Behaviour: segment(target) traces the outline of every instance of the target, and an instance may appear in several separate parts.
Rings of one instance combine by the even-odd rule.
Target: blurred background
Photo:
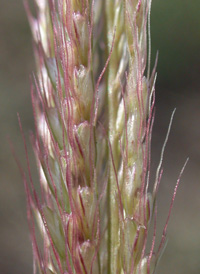
[[[151,21],[152,41],[152,61],[154,58],[157,50],[159,50],[158,75],[156,89],[156,114],[152,145],[152,182],[159,161],[160,153],[167,129],[172,111],[177,108],[163,163],[164,171],[159,193],[158,204],[158,224],[157,241],[159,241],[168,212],[173,190],[180,171],[187,157],[190,159],[181,180],[168,228],[168,244],[158,267],[157,274],[200,274],[200,268],[200,123],[200,0],[153,0]],[[25,156],[17,119],[17,112],[19,112],[28,142],[28,149],[30,154],[33,177],[37,179],[35,164],[29,141],[29,131],[34,128],[30,97],[29,76],[35,68],[32,47],[31,35],[23,6],[22,0],[0,0],[0,7],[0,138],[0,249],[0,274],[23,274],[32,273],[32,253],[26,216],[26,205],[23,184],[18,170],[11,154],[7,140],[8,135],[11,139],[22,164],[25,168]]]

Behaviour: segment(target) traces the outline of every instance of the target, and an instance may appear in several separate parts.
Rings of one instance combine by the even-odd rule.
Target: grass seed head
[[[149,21],[151,0],[47,0],[39,1],[35,0],[37,18],[33,17],[27,4],[26,8],[33,35],[37,70],[37,74],[34,79],[35,87],[32,91],[32,97],[36,128],[36,136],[34,146],[40,172],[41,200],[37,195],[32,183],[32,195],[27,187],[29,217],[35,261],[40,273],[89,273],[150,274],[154,272],[159,255],[154,252],[155,234],[149,254],[146,250],[147,237],[151,218],[155,212],[155,195],[148,194],[148,185],[150,166],[150,148],[154,111],[155,68],[149,76],[150,64],[148,60],[147,26]],[[40,252],[36,239],[33,212],[39,221],[44,245],[44,253]]]

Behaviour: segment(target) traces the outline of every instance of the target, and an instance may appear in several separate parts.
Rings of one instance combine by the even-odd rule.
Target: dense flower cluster
[[[31,180],[32,191],[26,186],[28,201],[28,212],[35,263],[34,272],[61,274],[74,273],[149,274],[154,273],[159,254],[154,253],[155,236],[150,251],[146,250],[147,239],[150,221],[155,212],[155,202],[159,173],[155,185],[153,195],[148,192],[150,161],[150,148],[154,111],[154,90],[156,75],[154,68],[150,76],[150,54],[148,54],[148,28],[150,13],[151,0],[35,0],[37,13],[37,18],[33,17],[27,4],[26,8],[34,39],[34,45],[37,68],[37,72],[32,89],[32,97],[36,128],[36,137],[33,141],[40,174],[41,198],[37,195]],[[42,253],[36,240],[34,221],[35,215],[41,230],[44,248]]]

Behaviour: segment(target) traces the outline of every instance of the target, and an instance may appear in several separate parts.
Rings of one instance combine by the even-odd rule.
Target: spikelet
[[[154,240],[149,256],[145,251],[150,220],[154,212],[155,199],[148,191],[148,185],[150,162],[150,147],[154,101],[155,68],[150,77],[147,50],[147,27],[151,4],[150,0],[35,0],[37,12],[37,19],[32,16],[27,3],[26,8],[33,35],[37,72],[32,89],[32,97],[36,128],[36,137],[33,143],[40,173],[41,199],[37,195],[32,184],[33,197],[27,187],[28,212],[31,230],[35,263],[34,272],[60,274],[75,273],[149,274],[154,273],[159,254],[154,255]],[[41,255],[36,239],[33,212],[34,212],[43,236],[44,250]]]

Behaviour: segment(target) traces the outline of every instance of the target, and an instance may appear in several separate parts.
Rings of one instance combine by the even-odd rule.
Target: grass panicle
[[[153,194],[149,193],[150,164],[151,160],[151,136],[154,118],[156,67],[157,59],[151,74],[150,71],[150,20],[151,0],[35,0],[36,17],[34,17],[26,1],[25,6],[32,32],[37,73],[32,78],[31,93],[35,123],[35,136],[31,137],[38,165],[41,193],[37,193],[31,176],[28,155],[27,157],[30,186],[23,174],[27,198],[27,209],[34,259],[34,273],[55,274],[77,273],[112,274],[153,274],[155,270],[165,239],[166,227],[165,227],[159,250],[155,252],[156,220],[156,196],[162,172],[161,166],[158,170]],[[153,219],[154,229],[151,248],[147,250],[147,241],[151,218]],[[44,248],[39,248],[36,235],[36,222],[40,229]],[[21,131],[24,137],[20,119],[19,119]]]

